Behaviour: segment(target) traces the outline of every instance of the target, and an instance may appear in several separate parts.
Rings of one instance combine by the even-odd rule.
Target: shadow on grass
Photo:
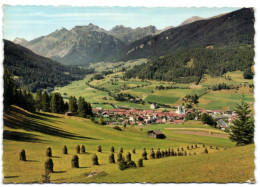
[[[26,160],[26,162],[38,162],[40,161],[34,160]]]
[[[59,128],[52,125],[45,123],[49,122],[53,123],[58,122],[52,119],[46,118],[42,116],[34,114],[30,114],[28,117],[22,116],[16,113],[12,113],[4,114],[4,126],[15,129],[22,129],[28,131],[32,131],[39,132],[45,134],[64,138],[71,139],[88,139],[97,140],[99,139],[83,136],[81,136],[77,134],[65,131]],[[30,134],[25,133],[24,139],[21,133],[19,137],[21,138],[17,137],[17,141],[22,141],[26,140],[31,142],[35,142],[40,141],[36,138],[31,136],[28,135]],[[10,135],[5,138],[10,138]],[[44,114],[45,116],[49,114]]]
[[[52,156],[52,158],[61,158],[63,157],[57,156]]]
[[[65,173],[67,171],[55,171],[52,173]]]
[[[20,176],[4,176],[5,179],[10,178],[18,178]]]
[[[6,140],[18,141],[27,142],[35,142],[40,143],[47,142],[38,138],[36,137],[38,136],[29,133],[17,132],[14,131],[4,130],[3,135],[3,139]]]

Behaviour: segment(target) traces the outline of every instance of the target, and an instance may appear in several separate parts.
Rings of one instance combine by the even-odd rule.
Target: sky
[[[50,33],[62,27],[64,27],[69,30],[77,25],[87,25],[90,23],[97,25],[102,28],[108,30],[117,25],[122,25],[133,28],[154,25],[158,29],[162,29],[168,26],[177,26],[185,20],[193,16],[199,16],[205,18],[211,17],[219,14],[226,13],[239,9],[240,8],[233,8],[229,7],[221,8],[210,8],[202,7],[198,8],[194,7],[187,8],[165,7],[110,7],[93,6],[91,7],[69,6],[42,6],[38,5],[34,6],[30,5],[23,6],[19,5],[19,6],[4,5],[4,16],[3,20],[4,34],[4,39],[13,40],[17,37],[24,38],[27,40],[31,40],[40,36],[48,35]]]

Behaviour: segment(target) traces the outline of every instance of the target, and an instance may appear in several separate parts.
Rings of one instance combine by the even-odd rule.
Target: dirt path
[[[209,131],[214,132],[224,134],[224,133],[218,130],[213,129],[199,128],[165,128],[165,130],[181,130],[179,129],[188,130],[199,130],[209,132],[211,132]]]
[[[196,131],[173,131],[177,133],[186,134],[197,135],[202,136],[215,137],[228,138],[228,135],[222,134],[210,134],[206,132]]]

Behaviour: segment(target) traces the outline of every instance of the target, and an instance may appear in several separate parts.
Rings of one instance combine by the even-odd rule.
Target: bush
[[[79,168],[79,159],[77,155],[73,155],[71,162],[72,168]]]
[[[95,154],[93,154],[92,159],[93,165],[99,165],[98,158],[99,157]]]
[[[109,156],[109,163],[115,163],[115,161],[114,154],[112,152]]]
[[[143,159],[139,159],[138,162],[138,167],[143,167]]]
[[[113,154],[114,152],[114,147],[112,145],[110,150]]]
[[[136,154],[135,148],[133,148],[132,153],[135,154]]]
[[[68,154],[68,151],[66,145],[64,145],[63,150],[62,149],[63,154]]]
[[[54,165],[52,160],[53,159],[49,158],[45,161],[45,172],[46,174],[53,173],[53,165]]]
[[[243,73],[244,80],[245,79],[253,79],[254,74],[251,69],[250,67],[246,69],[245,69]]]
[[[144,153],[143,151],[142,156],[143,160],[147,160],[147,153],[144,149]]]
[[[101,152],[102,150],[101,151],[101,146],[99,144],[97,147],[97,152]]]
[[[205,155],[206,154],[208,154],[208,151],[206,147],[204,150]]]
[[[122,153],[123,153],[123,148],[121,146],[119,152]]]
[[[50,147],[48,147],[46,151],[46,156],[48,157],[52,157],[52,151]]]
[[[129,151],[126,155],[126,161],[129,162],[131,161],[131,153]]]
[[[123,160],[123,156],[121,152],[120,151],[117,155],[118,159],[117,157],[117,162],[121,162]]]
[[[215,119],[211,118],[213,117],[207,114],[208,113],[203,113],[201,116],[201,121],[205,124],[207,124],[211,126],[216,127],[217,123]]]
[[[81,153],[85,153],[85,146],[83,145],[81,145]]]
[[[114,126],[113,129],[121,131],[123,130],[118,126]]]
[[[150,158],[153,159],[155,159],[155,154],[153,150],[152,150],[150,154]]]
[[[79,154],[80,152],[80,145],[76,145],[76,153]]]
[[[20,160],[22,161],[26,161],[26,156],[25,151],[26,150],[22,149],[19,154]]]

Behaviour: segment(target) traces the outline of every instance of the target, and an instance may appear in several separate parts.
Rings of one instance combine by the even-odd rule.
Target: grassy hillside
[[[13,106],[9,112],[4,115],[3,166],[4,183],[24,183],[41,182],[42,174],[44,174],[45,151],[47,147],[51,147],[53,151],[54,173],[51,174],[51,182],[57,183],[68,182],[84,182],[88,183],[93,182],[161,182],[244,182],[254,177],[254,145],[250,145],[241,147],[235,147],[233,143],[223,134],[216,136],[219,132],[214,129],[199,122],[187,122],[182,125],[155,125],[147,126],[143,129],[136,127],[129,126],[120,131],[112,129],[111,126],[99,126],[86,119],[61,115],[56,115],[48,113],[42,113],[32,114],[20,108]],[[124,155],[135,147],[136,149],[136,154],[132,154],[132,159],[136,162],[141,156],[143,148],[146,148],[148,153],[148,160],[144,162],[144,168],[129,169],[124,171],[120,171],[117,164],[108,164],[108,157],[112,145],[115,147],[116,155],[121,145],[124,149]],[[197,155],[188,156],[166,157],[153,160],[149,159],[150,148],[158,149],[158,147],[162,149],[173,148],[175,149],[183,147],[186,151],[186,146],[191,146],[196,144],[200,147],[187,151],[192,153],[196,152]],[[86,146],[86,154],[79,154],[79,169],[71,169],[71,159],[77,144]],[[160,129],[168,138],[161,140],[147,137],[146,131],[150,129]],[[25,148],[28,162],[19,161],[19,151]],[[100,166],[93,166],[91,159],[93,152],[98,155]],[[201,154],[202,150],[202,142],[206,145],[209,151],[208,155]],[[62,148],[65,144],[68,148],[68,155],[62,155]],[[102,153],[98,153],[96,149],[97,144],[102,146]],[[97,172],[93,177],[88,177],[90,172]],[[213,131],[212,135],[206,132]],[[209,149],[210,144],[214,149]],[[216,145],[220,150],[215,149]],[[226,146],[227,150],[222,149]],[[193,132],[200,132],[200,136],[199,134]]]

